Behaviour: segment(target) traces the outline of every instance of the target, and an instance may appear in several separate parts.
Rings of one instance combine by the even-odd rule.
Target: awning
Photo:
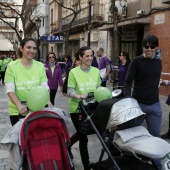
[[[146,18],[139,18],[141,19],[136,19],[120,22],[118,23],[118,27],[127,25],[138,24],[150,24],[150,19]],[[98,28],[99,31],[107,31],[113,28],[114,25],[112,24],[110,25],[105,25],[101,27]]]

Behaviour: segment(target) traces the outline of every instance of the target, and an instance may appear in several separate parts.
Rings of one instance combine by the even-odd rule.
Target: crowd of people
[[[44,64],[35,60],[36,52],[37,48],[35,40],[31,38],[24,38],[20,45],[18,58],[13,58],[13,62],[9,61],[5,58],[0,58],[0,64],[2,84],[6,84],[7,93],[9,100],[9,114],[12,126],[18,121],[18,114],[24,116],[29,112],[26,104],[27,100],[27,96],[32,87],[43,86],[49,90],[50,100],[47,104],[49,106],[54,106],[55,98],[59,87],[62,93],[70,98],[69,107],[70,117],[77,132],[71,137],[71,142],[70,151],[72,145],[79,140],[79,146],[82,163],[84,167],[84,170],[88,170],[90,169],[89,165],[90,163],[88,151],[88,136],[79,132],[79,128],[78,121],[79,117],[82,113],[78,109],[78,103],[80,99],[87,97],[87,93],[92,91],[101,86],[106,87],[110,75],[111,69],[109,58],[106,56],[102,47],[96,48],[96,57],[94,52],[90,47],[86,46],[81,47],[75,54],[74,57],[60,53],[58,58],[54,52],[48,53]],[[157,37],[153,35],[147,35],[142,42],[143,54],[135,58],[131,62],[128,52],[124,51],[120,52],[119,59],[119,68],[117,80],[118,80],[118,85],[123,91],[124,97],[134,97],[138,102],[142,111],[146,113],[146,121],[149,132],[154,136],[160,137],[162,115],[162,111],[159,99],[159,89],[160,77],[162,68],[161,64],[161,60],[155,57],[156,50],[158,49],[159,42]],[[159,170],[160,168],[160,164],[159,160],[155,160]],[[161,81],[169,86],[170,82]]]

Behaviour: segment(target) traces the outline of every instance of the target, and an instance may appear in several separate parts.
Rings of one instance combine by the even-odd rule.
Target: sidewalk
[[[1,140],[10,128],[11,126],[8,114],[7,106],[8,108],[7,101],[7,96],[5,92],[5,87],[0,84],[0,140]],[[90,161],[93,162],[97,162],[99,158],[102,146],[101,145],[99,140],[96,135],[90,135],[89,138],[88,148],[89,148]],[[167,132],[169,125],[168,126],[169,118],[170,107],[168,107],[165,103],[167,97],[165,96],[160,96],[160,99],[162,107],[163,113],[162,128],[161,130],[162,134]],[[78,142],[72,146],[72,152],[74,157],[73,161],[76,170],[83,170],[83,167],[81,162],[79,150],[79,146]],[[65,110],[68,111],[68,104],[69,98],[62,95],[61,92],[57,92],[55,103],[56,108],[57,107]],[[9,170],[8,161],[8,152],[0,148],[0,170]],[[73,125],[70,121],[70,125],[69,123],[68,127],[70,134],[70,135],[74,134],[75,130]],[[107,86],[111,89],[112,84],[108,82]]]

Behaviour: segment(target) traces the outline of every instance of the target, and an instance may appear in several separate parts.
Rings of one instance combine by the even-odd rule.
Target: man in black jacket
[[[155,53],[158,48],[159,43],[157,37],[153,35],[149,35],[143,39],[142,44],[143,50],[143,54],[133,59],[129,67],[125,81],[124,86],[124,93],[125,97],[131,97],[135,98],[138,102],[143,112],[146,113],[146,123],[149,131],[151,135],[158,137],[160,137],[161,124],[162,118],[162,110],[160,105],[159,96],[159,84],[162,66],[161,64],[161,60],[155,58]],[[132,84],[133,83],[134,83],[133,92],[131,92]],[[160,169],[160,167],[157,168]]]
[[[63,74],[65,70],[65,59],[63,55],[61,54],[63,53],[59,53],[59,57],[57,59],[59,65],[60,65],[62,72]]]

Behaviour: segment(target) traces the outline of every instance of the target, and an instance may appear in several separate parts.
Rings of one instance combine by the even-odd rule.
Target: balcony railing
[[[62,31],[68,29],[69,29],[70,25],[70,23],[72,20],[74,16],[74,14],[70,14],[72,15],[69,15],[63,18],[62,21],[57,21],[51,24],[51,32],[58,32],[62,30]],[[103,10],[104,5],[102,4],[93,4],[91,7],[91,11],[92,11],[91,16],[91,20],[92,24],[94,22],[98,23],[96,22],[103,22],[104,19]],[[85,25],[88,21],[89,12],[89,8],[88,6],[84,8],[83,8],[79,14],[77,16],[73,23],[72,22],[72,27],[75,27]]]

